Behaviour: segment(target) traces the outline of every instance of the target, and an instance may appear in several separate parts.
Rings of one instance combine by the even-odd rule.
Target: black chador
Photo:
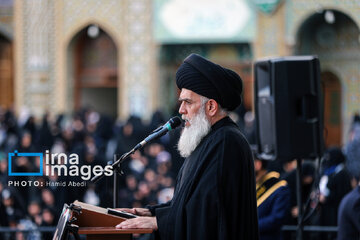
[[[157,218],[158,230],[157,235],[166,240],[175,239],[181,240],[188,239],[235,239],[258,240],[258,227],[254,171],[252,153],[248,144],[236,125],[228,116],[213,125],[209,134],[205,137],[194,151],[185,161],[179,173],[173,199],[167,203],[149,208]]]

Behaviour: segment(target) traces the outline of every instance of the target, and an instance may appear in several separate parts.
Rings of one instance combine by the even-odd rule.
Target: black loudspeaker
[[[275,58],[257,61],[254,66],[255,80],[254,94],[255,100],[255,112],[257,132],[257,150],[258,158],[266,160],[287,160],[303,158],[313,158],[320,157],[323,152],[323,109],[320,79],[320,66],[318,58],[313,56],[293,56],[289,57]]]

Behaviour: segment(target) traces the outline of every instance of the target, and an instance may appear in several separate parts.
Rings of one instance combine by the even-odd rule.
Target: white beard
[[[197,114],[191,120],[187,119],[184,120],[189,120],[190,126],[184,128],[180,137],[178,144],[178,150],[181,156],[186,158],[187,157],[193,152],[204,137],[209,133],[211,128],[211,124],[209,120],[207,118],[205,112],[205,106],[202,106],[199,110]]]

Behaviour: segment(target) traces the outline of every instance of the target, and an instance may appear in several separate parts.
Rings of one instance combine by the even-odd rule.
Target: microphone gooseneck
[[[146,144],[155,139],[159,138],[167,133],[167,132],[172,130],[181,125],[182,121],[178,116],[171,118],[170,120],[161,127],[158,128],[157,131],[154,132],[147,137],[133,148],[134,151],[138,150]]]
[[[133,149],[128,152],[124,154],[116,161],[111,165],[113,170],[115,171],[125,159],[126,159],[137,150],[141,148],[145,145],[151,141],[156,139],[159,138],[164,135],[169,131],[173,130],[174,129],[182,124],[182,120],[177,116],[172,118],[166,123],[162,126],[158,128],[142,141],[136,145]],[[104,175],[105,174],[101,174],[101,175],[94,176],[90,181],[95,182],[101,179]]]

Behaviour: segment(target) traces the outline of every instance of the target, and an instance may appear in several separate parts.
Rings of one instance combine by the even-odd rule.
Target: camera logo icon
[[[11,176],[43,176],[43,153],[20,153],[16,150],[12,153],[8,153],[8,175]],[[18,157],[39,157],[40,159],[40,167],[39,172],[13,172],[12,167],[12,162]]]

